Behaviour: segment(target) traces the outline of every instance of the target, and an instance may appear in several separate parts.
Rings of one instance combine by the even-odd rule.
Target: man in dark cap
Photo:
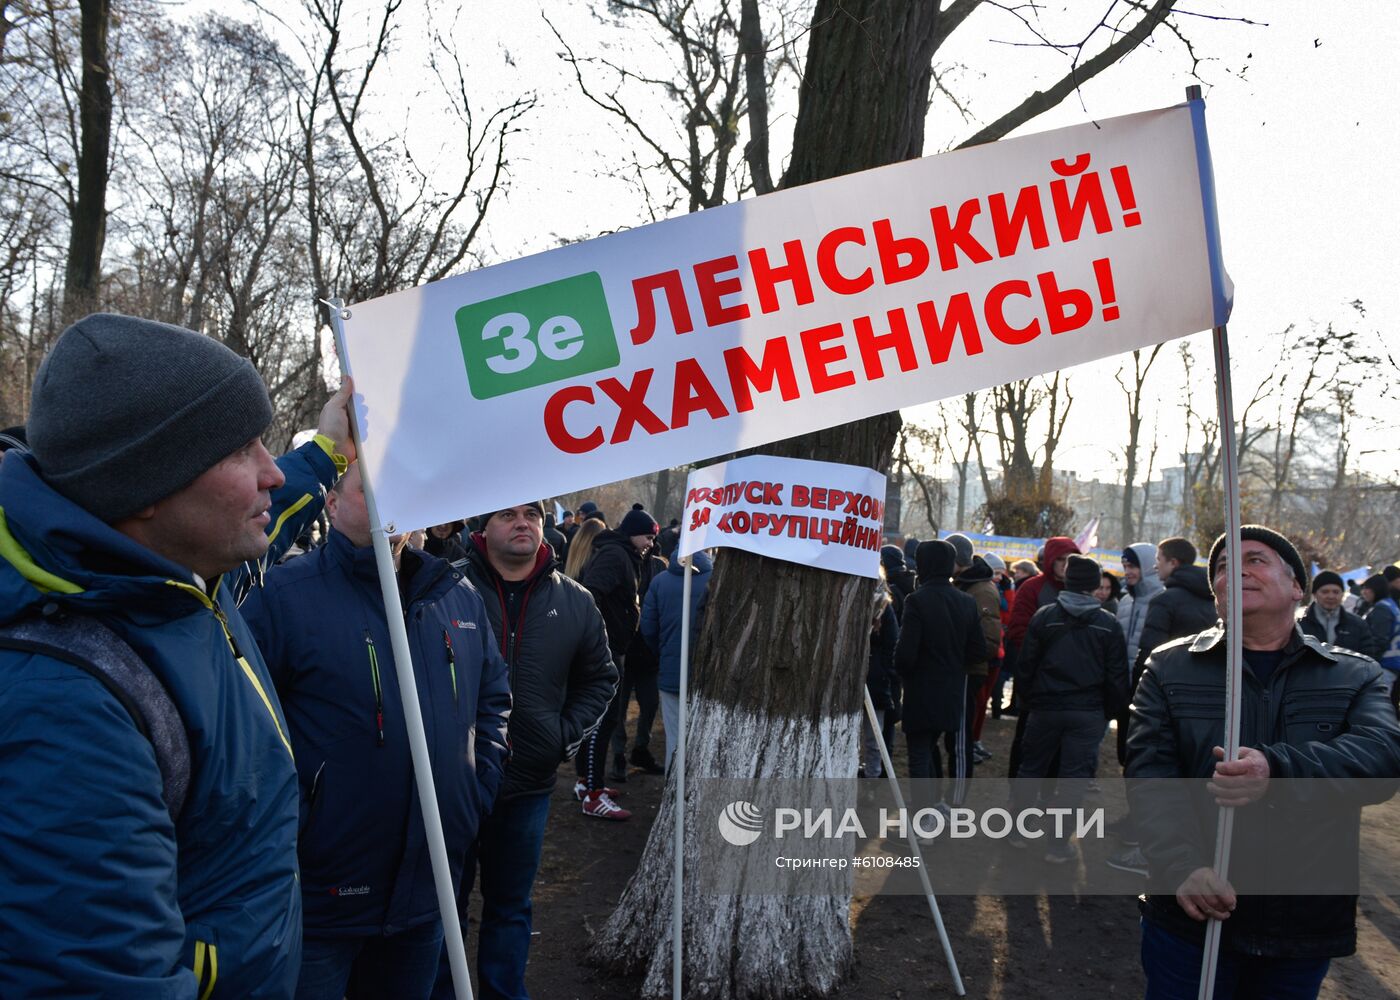
[[[1040,779],[1050,775],[1053,760],[1060,757],[1055,806],[1073,809],[1079,807],[1088,780],[1092,777],[1108,719],[1116,717],[1129,700],[1125,641],[1122,627],[1091,593],[1099,586],[1102,574],[1098,562],[1085,556],[1069,554],[1064,574],[1064,584],[1053,604],[1042,607],[1031,618],[1016,666],[1016,683],[1030,712],[1023,740],[1022,755],[1012,795],[1019,810],[1030,806]],[[1070,835],[1049,840],[1044,860],[1057,864],[1073,860],[1078,852]],[[1009,842],[1016,847],[1030,846],[1026,839],[1014,836]]]
[[[1276,779],[1393,779],[1400,771],[1400,731],[1382,670],[1373,660],[1321,643],[1299,631],[1294,614],[1308,586],[1307,571],[1295,547],[1284,536],[1262,525],[1243,526],[1239,566],[1229,566],[1224,535],[1216,540],[1209,555],[1209,571],[1221,623],[1153,650],[1134,697],[1128,745],[1129,801],[1154,886],[1177,887],[1142,896],[1143,962],[1149,996],[1195,996],[1200,975],[1206,919],[1223,920],[1217,985],[1243,982],[1258,996],[1316,997],[1332,958],[1354,953],[1356,895],[1240,895],[1212,869],[1214,815],[1194,821],[1195,798],[1188,782],[1137,781],[1162,778],[1211,779],[1210,792],[1218,806],[1237,808],[1235,832],[1277,824],[1272,811],[1296,805],[1309,784]],[[1239,573],[1242,589],[1240,616],[1244,660],[1239,758],[1224,761],[1229,574]],[[1329,821],[1286,824],[1290,850],[1301,860],[1335,852],[1337,824],[1348,825],[1355,844],[1361,804],[1339,801],[1326,809]],[[1379,802],[1390,796],[1394,781],[1371,781],[1356,791]],[[1268,809],[1256,804],[1268,794]],[[1236,852],[1244,864],[1250,852]]]
[[[77,322],[61,335],[37,372],[27,425],[31,455],[12,451],[0,468],[0,632],[0,673],[6,690],[0,712],[0,883],[6,886],[7,918],[0,922],[0,996],[291,997],[301,957],[301,893],[297,869],[298,787],[287,730],[266,666],[237,609],[242,596],[320,511],[325,493],[352,455],[347,410],[349,381],[323,409],[316,439],[274,463],[261,440],[273,417],[267,390],[253,366],[209,336],[146,320],[100,313]],[[152,718],[137,707],[152,683],[163,689],[176,721],[157,742]],[[168,783],[170,764],[182,760],[184,782]],[[16,648],[15,637],[49,636],[38,646]]]
[[[1383,649],[1378,640],[1373,636],[1364,620],[1343,608],[1344,587],[1340,574],[1324,569],[1313,578],[1311,589],[1314,598],[1298,621],[1303,632],[1324,642],[1378,659]]]
[[[943,771],[938,739],[941,735],[948,750],[953,781],[950,796],[952,806],[961,806],[966,798],[966,781],[971,769],[971,757],[964,720],[968,682],[968,668],[986,661],[987,653],[976,600],[952,586],[955,556],[954,547],[944,540],[920,542],[916,554],[919,587],[906,599],[894,664],[903,684],[903,727],[907,743],[911,779],[942,779]],[[946,809],[948,805],[941,800],[936,805]]]

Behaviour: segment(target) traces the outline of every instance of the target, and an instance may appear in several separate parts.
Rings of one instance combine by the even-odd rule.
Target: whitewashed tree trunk
[[[693,663],[687,738],[687,794],[705,779],[853,779],[857,768],[863,683],[867,667],[873,582],[727,550],[721,553],[711,579],[705,620]],[[939,4],[857,0],[820,0],[815,8],[789,168],[780,186],[789,187],[921,155]],[[708,895],[688,876],[684,902],[684,996],[717,1000],[833,995],[849,972],[853,958],[848,896]],[[594,942],[593,958],[619,971],[644,975],[644,997],[670,996],[674,821],[671,784],[639,865],[613,914]],[[862,465],[887,472],[901,419],[894,413],[794,438],[763,449],[764,453]],[[687,824],[686,867],[692,874],[699,855],[693,823]]]

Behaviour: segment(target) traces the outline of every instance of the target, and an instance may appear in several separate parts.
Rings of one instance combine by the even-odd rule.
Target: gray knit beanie
[[[41,364],[34,384],[27,427],[29,444],[42,476],[54,489],[105,522],[123,519],[176,492],[244,444],[263,433],[272,421],[272,411],[266,387],[252,364],[212,338],[179,327],[115,314],[92,314],[65,330]]]
[[[974,554],[974,546],[968,537],[959,533],[949,534],[945,539],[955,549],[955,561],[957,566],[971,567]]]

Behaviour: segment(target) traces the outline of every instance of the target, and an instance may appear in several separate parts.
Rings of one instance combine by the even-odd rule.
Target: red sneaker
[[[587,793],[588,789],[586,784],[581,781],[577,781],[574,786],[574,793],[577,800],[582,801]],[[605,786],[602,790],[608,794],[610,798],[620,798],[624,793],[614,788]]]
[[[631,812],[620,807],[610,797],[606,789],[586,793],[582,801],[582,810],[583,814],[591,817],[615,821],[624,821],[631,817]]]

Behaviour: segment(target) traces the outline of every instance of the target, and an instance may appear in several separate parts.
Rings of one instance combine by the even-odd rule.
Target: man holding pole
[[[1260,997],[1315,997],[1332,958],[1352,954],[1356,945],[1355,895],[1240,895],[1213,870],[1210,840],[1181,819],[1193,809],[1185,783],[1139,782],[1143,778],[1212,778],[1210,790],[1220,807],[1249,807],[1269,795],[1286,796],[1277,779],[1395,778],[1400,772],[1400,729],[1390,705],[1387,679],[1374,660],[1324,645],[1298,631],[1295,615],[1308,583],[1305,565],[1291,542],[1266,526],[1247,525],[1242,529],[1241,567],[1229,567],[1222,535],[1210,552],[1210,576],[1221,620],[1226,622],[1229,573],[1241,574],[1241,617],[1245,667],[1242,690],[1240,751],[1237,760],[1224,761],[1226,638],[1222,624],[1153,651],[1133,701],[1126,770],[1133,818],[1155,883],[1178,886],[1174,895],[1144,895],[1142,956],[1149,998],[1196,998],[1201,972],[1205,921],[1223,921],[1215,996],[1235,997],[1237,985]],[[1289,831],[1299,858],[1321,831],[1304,825]],[[1359,809],[1336,815],[1338,823],[1359,826]],[[1373,794],[1388,798],[1391,782],[1376,782]]]
[[[415,789],[406,725],[396,664],[358,464],[352,465],[326,500],[332,528],[325,545],[270,572],[263,589],[244,608],[284,706],[300,781],[302,810],[298,846],[305,931],[297,1000],[338,1000],[346,994],[427,999],[437,975],[443,936],[425,826]],[[456,884],[464,858],[500,786],[507,754],[506,723],[511,705],[507,674],[480,596],[447,561],[405,545],[406,535],[390,539],[399,591],[408,629],[447,850]]]

